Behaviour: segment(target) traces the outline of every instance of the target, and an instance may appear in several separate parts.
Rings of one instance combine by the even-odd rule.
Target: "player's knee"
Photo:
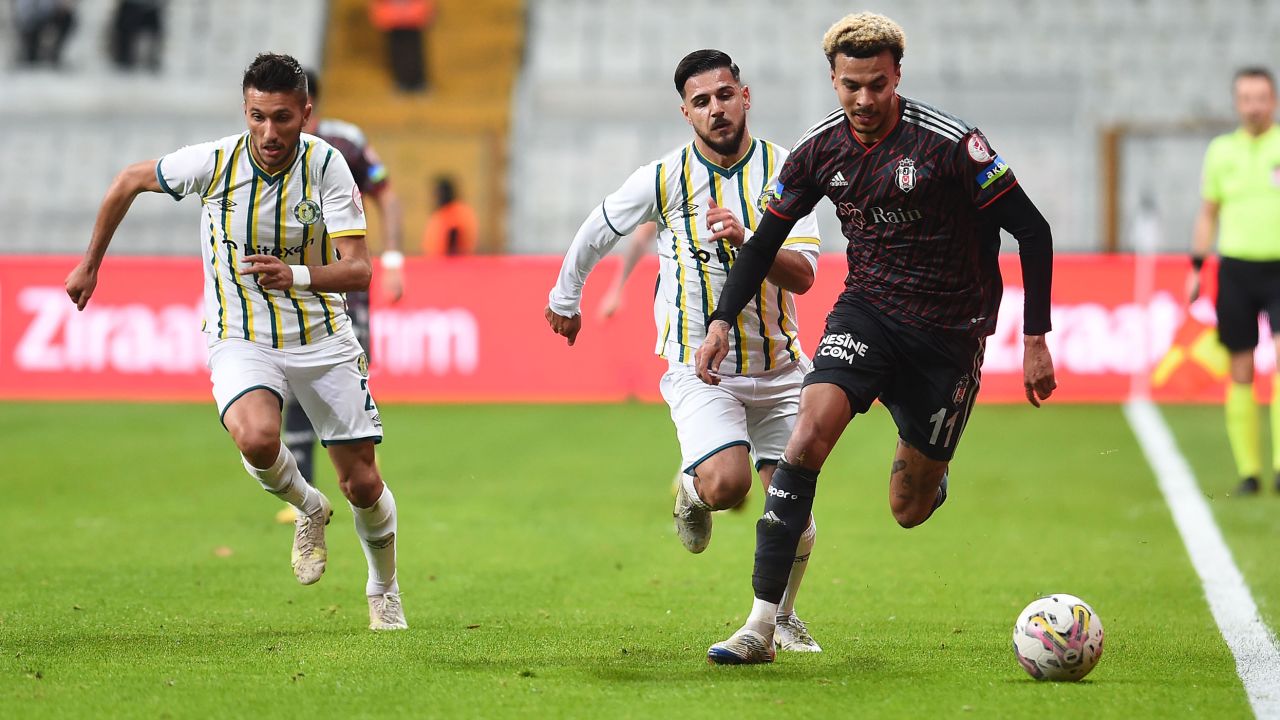
[[[924,523],[930,515],[931,505],[902,501],[895,499],[891,501],[891,509],[895,520],[903,529],[911,529]]]
[[[339,470],[339,486],[347,500],[358,507],[368,507],[376,503],[383,490],[383,482],[375,464],[369,463],[350,468]]]
[[[231,429],[233,439],[241,454],[256,467],[263,468],[271,467],[279,454],[280,442],[280,436],[278,431],[265,426],[259,427],[247,425]]]
[[[752,482],[750,470],[734,471],[706,472],[698,471],[698,493],[702,500],[716,510],[725,509],[735,506],[749,493]]]
[[[788,461],[806,468],[817,470],[821,468],[822,464],[833,448],[833,442],[829,440],[820,421],[811,421],[797,424],[787,447],[785,456]]]

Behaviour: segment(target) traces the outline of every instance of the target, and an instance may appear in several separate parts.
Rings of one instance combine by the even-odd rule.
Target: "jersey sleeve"
[[[361,193],[344,158],[338,150],[330,147],[328,151],[327,160],[321,164],[321,176],[319,184],[321,191],[321,210],[326,230],[331,238],[363,235],[367,232]]]
[[[579,314],[582,290],[589,274],[603,257],[615,246],[621,236],[631,234],[641,223],[658,219],[656,175],[656,163],[640,168],[630,176],[618,190],[608,196],[603,203],[592,210],[577,232],[564,259],[555,285],[549,293],[548,304],[552,311],[564,318]]]
[[[969,195],[974,205],[981,209],[986,207],[1017,184],[1017,179],[1008,164],[991,146],[987,139],[979,129],[974,128],[962,137],[957,149],[957,159],[960,181],[967,187]]]
[[[1223,196],[1222,183],[1222,177],[1219,167],[1217,148],[1221,146],[1217,140],[1210,143],[1205,155],[1202,172],[1201,193],[1202,200],[1220,204]]]
[[[800,253],[813,267],[816,272],[821,246],[817,220],[814,212],[810,212],[799,220],[793,227],[783,245],[783,249]]]
[[[817,143],[810,142],[791,151],[783,164],[774,183],[773,194],[767,205],[768,210],[785,219],[792,220],[809,215],[824,195],[822,186],[813,179],[813,161],[812,154]]]
[[[608,227],[617,236],[630,235],[641,223],[659,219],[657,192],[657,164],[650,164],[637,169],[617,190],[606,197],[599,208]]]
[[[156,168],[157,179],[162,189],[177,201],[188,195],[206,192],[212,182],[215,169],[216,143],[202,143],[184,147],[164,156],[157,161]]]
[[[367,170],[366,169],[365,185],[371,194],[376,195],[384,189],[389,181],[388,172],[380,157],[371,145],[365,145],[363,155]]]

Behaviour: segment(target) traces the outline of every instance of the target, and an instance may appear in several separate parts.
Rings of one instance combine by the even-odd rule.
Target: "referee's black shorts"
[[[1258,343],[1259,315],[1262,311],[1268,314],[1272,335],[1280,334],[1280,261],[1250,261],[1224,257],[1220,261],[1218,273],[1218,292],[1216,308],[1220,340],[1229,351],[1240,352],[1254,349]]]

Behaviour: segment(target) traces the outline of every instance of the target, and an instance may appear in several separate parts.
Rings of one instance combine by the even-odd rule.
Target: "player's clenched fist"
[[[722,361],[727,355],[729,349],[728,336],[728,324],[721,320],[717,320],[712,322],[708,328],[706,337],[696,352],[695,357],[696,374],[705,384],[718,385],[720,381],[717,371]]]
[[[713,198],[709,198],[709,209],[706,216],[706,225],[712,232],[711,241],[727,240],[733,247],[741,247],[745,240],[745,229],[740,221],[729,209],[719,206]]]
[[[83,310],[87,304],[96,286],[97,278],[96,272],[89,269],[85,264],[81,263],[77,265],[67,277],[64,284],[71,301],[76,304],[78,310]]]
[[[263,288],[279,290],[287,290],[293,286],[294,282],[293,270],[279,258],[271,255],[256,254],[246,256],[242,259],[247,265],[238,271],[240,275],[258,275],[258,282]]]
[[[574,345],[577,335],[581,328],[581,318],[580,314],[576,314],[571,317],[562,316],[556,313],[548,306],[544,308],[544,316],[554,332],[566,338],[570,346]]]
[[[1040,407],[1042,400],[1048,399],[1057,386],[1052,359],[1043,335],[1038,336],[1024,336],[1024,388],[1027,399],[1034,407]]]

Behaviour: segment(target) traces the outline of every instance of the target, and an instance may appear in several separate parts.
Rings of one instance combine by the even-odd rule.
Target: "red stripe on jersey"
[[[1001,197],[1018,185],[1018,181],[1016,180],[986,203],[980,206],[979,207],[979,211],[985,209],[991,205]]]

